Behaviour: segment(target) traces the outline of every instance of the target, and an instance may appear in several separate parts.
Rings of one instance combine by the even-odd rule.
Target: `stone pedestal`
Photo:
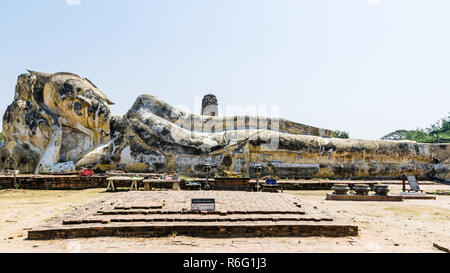
[[[349,188],[348,184],[335,184],[334,186],[333,184],[332,190],[335,192],[332,194],[341,195],[347,195],[350,190],[350,186]]]
[[[403,200],[402,196],[396,195],[384,195],[386,196],[380,195],[353,195],[355,194],[349,195],[348,195],[327,194],[326,200],[348,201],[403,201]]]
[[[384,196],[388,195],[388,194],[390,190],[389,191],[389,186],[387,185],[375,185],[374,188],[375,193],[376,191],[376,195],[379,195]]]
[[[370,190],[370,186],[366,184],[359,184],[355,185],[353,189],[356,193],[356,195],[368,195],[368,194]]]

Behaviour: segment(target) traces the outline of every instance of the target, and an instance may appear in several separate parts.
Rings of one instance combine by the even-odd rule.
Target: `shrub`
[[[334,138],[349,139],[350,137],[349,138],[349,133],[344,131],[337,130],[333,132],[333,136]]]

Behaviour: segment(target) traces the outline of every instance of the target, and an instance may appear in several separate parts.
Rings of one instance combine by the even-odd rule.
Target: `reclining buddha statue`
[[[19,77],[14,102],[8,108],[3,119],[3,131],[6,142],[0,149],[0,168],[15,168],[27,172],[54,172],[77,169],[92,168],[98,171],[119,170],[130,172],[175,172],[188,176],[203,176],[205,164],[211,165],[214,172],[227,171],[238,172],[250,176],[254,175],[253,166],[263,165],[263,175],[275,175],[279,177],[296,178],[396,178],[405,172],[431,178],[449,179],[450,169],[450,144],[422,144],[410,141],[363,140],[334,138],[331,130],[322,129],[281,119],[253,116],[206,116],[190,114],[173,107],[151,95],[140,95],[129,111],[122,117],[112,117],[108,106],[114,103],[87,79],[69,73],[46,74],[31,71]]]

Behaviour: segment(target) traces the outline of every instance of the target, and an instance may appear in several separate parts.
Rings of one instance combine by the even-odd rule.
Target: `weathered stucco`
[[[269,119],[262,117],[219,117],[199,116],[185,113],[150,95],[140,96],[130,110],[122,117],[110,117],[109,108],[110,100],[90,82],[75,75],[66,73],[52,74],[32,73],[20,76],[14,102],[8,109],[4,118],[5,147],[0,148],[0,168],[14,166],[26,172],[32,171],[46,159],[44,166],[55,165],[46,169],[55,169],[57,163],[73,161],[78,169],[89,167],[99,170],[120,169],[131,172],[173,172],[193,176],[203,176],[203,164],[210,163],[215,171],[227,170],[253,175],[253,165],[258,164],[265,166],[263,175],[274,174],[280,177],[295,178],[398,178],[402,173],[413,174],[432,179],[450,179],[450,144],[420,144],[408,141],[390,141],[348,140],[331,138],[332,131],[279,119]],[[34,115],[33,122],[26,121],[28,115]],[[74,103],[79,101],[81,105],[74,109]],[[96,105],[95,111],[91,111],[92,105]]]

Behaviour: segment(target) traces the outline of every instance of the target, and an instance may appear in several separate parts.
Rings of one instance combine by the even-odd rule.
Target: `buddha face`
[[[44,103],[47,106],[59,117],[62,125],[82,132],[89,135],[94,139],[95,146],[108,140],[110,135],[110,130],[109,125],[111,114],[108,106],[114,104],[97,87],[88,80],[80,77],[74,74],[64,73],[56,73],[51,76],[45,85],[43,93]]]

